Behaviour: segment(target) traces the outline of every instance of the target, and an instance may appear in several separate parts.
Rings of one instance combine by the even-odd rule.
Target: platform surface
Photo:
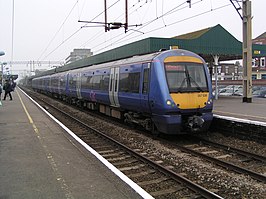
[[[266,123],[266,98],[252,98],[252,103],[250,103],[242,102],[242,97],[235,97],[229,96],[225,97],[219,97],[218,100],[214,100],[214,102],[213,113],[219,115],[238,118],[243,119],[245,119],[253,121],[264,122]]]
[[[4,101],[0,107],[0,199],[24,199],[48,198],[52,199],[71,198],[114,199],[137,198],[142,198],[139,194],[103,165],[96,157],[89,153],[85,152],[78,146],[65,134],[64,130],[60,127],[34,104],[18,89],[12,93],[13,97],[13,101],[9,101],[9,97]]]

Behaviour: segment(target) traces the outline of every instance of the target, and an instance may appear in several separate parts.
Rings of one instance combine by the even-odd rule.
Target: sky
[[[242,42],[242,22],[237,12],[229,0],[191,0],[192,4],[190,8],[186,0],[128,0],[128,19],[129,29],[125,34],[125,29],[122,28],[106,32],[100,23],[83,23],[78,21],[104,22],[104,0],[0,0],[0,25],[1,29],[0,40],[0,51],[4,51],[5,55],[0,57],[0,62],[21,61],[25,61],[24,64],[13,64],[12,66],[6,65],[4,70],[9,70],[10,73],[23,75],[27,74],[29,70],[33,69],[33,64],[29,64],[30,61],[35,63],[47,61],[57,61],[63,64],[65,60],[75,48],[90,48],[95,55],[96,54],[136,41],[149,37],[161,37],[168,38],[210,27],[220,24],[235,37]],[[266,32],[266,14],[265,10],[266,4],[266,0],[251,0],[252,4],[252,13],[253,17],[252,22],[252,39]],[[107,22],[118,22],[125,23],[125,0],[107,0]],[[51,69],[52,65],[42,64],[34,64],[34,69]]]

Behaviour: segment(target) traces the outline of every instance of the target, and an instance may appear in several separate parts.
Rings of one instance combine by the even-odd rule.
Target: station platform
[[[259,125],[266,126],[266,99],[264,98],[252,98],[252,103],[243,103],[242,101],[242,97],[234,96],[221,96],[216,100],[214,100],[214,105],[213,109],[214,117],[220,117],[224,119],[241,121],[244,122],[256,125]]]
[[[86,149],[73,138],[48,115],[43,110],[38,107],[18,88],[12,93],[13,97],[12,101],[7,98],[0,107],[0,199],[10,198],[14,199],[28,198],[48,198],[52,199],[65,198],[69,199],[76,198],[110,199],[141,198],[153,198],[135,184],[127,179],[121,174],[116,173],[107,166],[93,154]]]

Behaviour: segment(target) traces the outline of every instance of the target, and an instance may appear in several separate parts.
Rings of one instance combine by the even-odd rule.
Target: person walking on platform
[[[12,88],[12,87],[9,80],[6,80],[5,84],[4,85],[3,90],[5,90],[5,92],[4,99],[2,100],[6,100],[6,96],[9,95],[11,101],[12,99],[12,94],[11,96]]]

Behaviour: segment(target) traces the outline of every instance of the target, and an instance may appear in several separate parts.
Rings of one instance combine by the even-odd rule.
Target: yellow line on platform
[[[23,108],[29,120],[30,124],[32,124],[32,126],[41,144],[41,145],[45,151],[48,161],[50,164],[52,168],[55,173],[56,179],[61,185],[62,190],[65,192],[65,195],[67,199],[72,199],[74,198],[71,193],[62,175],[59,171],[59,169],[56,163],[56,162],[53,157],[52,154],[48,149],[44,142],[44,141],[41,136],[38,129],[34,123],[34,122],[27,109],[18,91],[16,89],[16,92],[19,98]]]

